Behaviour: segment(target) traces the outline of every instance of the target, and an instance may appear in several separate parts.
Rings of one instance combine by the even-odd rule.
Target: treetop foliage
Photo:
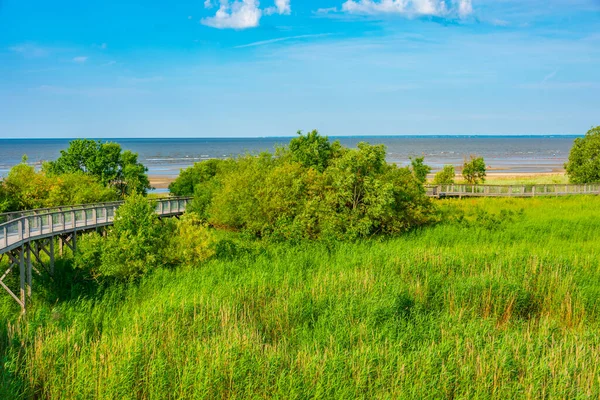
[[[96,141],[87,139],[78,139],[70,142],[69,148],[61,151],[61,156],[56,160],[44,164],[44,170],[51,175],[58,175],[81,172],[94,177],[104,186],[115,188],[121,196],[127,195],[136,192],[145,194],[147,190],[151,188],[146,172],[147,168],[138,162],[138,155],[128,150],[123,151],[118,143]]]
[[[453,184],[454,182],[456,173],[453,165],[445,165],[442,170],[437,173],[434,178],[434,184],[438,185],[449,184]]]
[[[424,156],[415,158],[411,158],[411,165],[412,171],[416,179],[423,184],[426,184],[428,174],[431,172],[431,167],[424,163]]]
[[[330,142],[327,136],[321,136],[316,129],[304,135],[302,131],[297,132],[298,136],[290,141],[289,148],[289,154],[292,160],[298,162],[307,168],[311,167],[322,173],[327,167],[330,159],[334,157],[335,153],[341,150],[341,146],[339,141]]]
[[[180,176],[170,187],[175,195],[191,195],[193,187],[194,200],[191,207],[202,219],[214,227],[230,230],[248,232],[255,236],[288,239],[317,238],[355,238],[388,233],[399,233],[431,221],[432,204],[425,195],[423,184],[429,170],[421,158],[409,169],[386,163],[386,146],[360,143],[357,149],[346,148],[315,131],[293,138],[288,147],[281,148],[274,154],[266,152],[256,155],[245,155],[231,160],[211,160],[199,163],[183,171]]]
[[[595,183],[600,182],[600,125],[589,130],[584,137],[575,139],[573,147],[570,153],[568,162],[564,165],[571,182],[575,184]]]
[[[468,183],[473,184],[485,183],[486,172],[487,170],[485,161],[483,157],[478,157],[471,155],[470,160],[465,160],[462,173],[464,178]]]
[[[43,171],[36,171],[34,167],[25,163],[21,163],[12,168],[4,180],[0,184],[0,212],[16,211],[20,210],[51,207],[70,204],[81,204],[97,202],[113,201],[118,199],[118,195],[114,189],[103,186],[93,177],[81,172],[75,172],[58,175],[49,175]]]

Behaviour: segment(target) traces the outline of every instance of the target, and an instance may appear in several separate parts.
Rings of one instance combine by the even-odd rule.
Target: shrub
[[[205,183],[213,179],[216,175],[220,166],[224,164],[224,160],[212,159],[196,163],[191,167],[186,169],[182,169],[177,179],[169,185],[169,191],[176,196],[190,196],[194,195],[196,186],[199,184]]]
[[[585,137],[575,139],[574,145],[570,152],[569,159],[565,166],[568,175],[571,183],[580,184],[600,182],[600,126],[588,130]]]
[[[437,173],[434,178],[434,184],[438,185],[449,184],[453,184],[456,175],[454,165],[445,165],[442,170]]]
[[[176,224],[175,235],[171,235],[171,241],[169,249],[167,251],[167,257],[171,263],[176,264],[195,265],[204,261],[215,255],[214,245],[215,240],[208,227],[197,214],[190,212],[184,215]]]
[[[423,180],[429,170],[422,158],[414,160],[412,169],[386,164],[386,146],[360,143],[357,149],[344,148],[337,142],[330,143],[328,139],[314,131],[293,139],[288,147],[279,148],[275,154],[265,152],[258,155],[244,155],[235,159],[216,162],[212,165],[200,163],[185,171],[172,187],[179,191],[175,194],[186,194],[193,185],[195,198],[190,207],[200,218],[216,228],[246,232],[258,237],[269,237],[273,239],[332,238],[355,238],[387,233],[398,233],[430,221],[432,205],[425,195]]]
[[[169,233],[166,229],[162,229],[153,204],[141,195],[134,193],[126,199],[123,205],[116,210],[113,228],[108,232],[107,238],[104,244],[100,264],[97,269],[102,275],[124,280],[134,279],[151,269],[161,265],[166,238]]]
[[[78,139],[70,142],[68,150],[61,150],[61,156],[56,160],[44,164],[43,168],[50,175],[59,175],[71,173],[82,173],[92,176],[103,185],[113,187],[122,197],[136,192],[145,194],[147,189],[151,188],[146,174],[147,168],[138,162],[138,155],[129,151],[123,151],[118,143],[103,142],[85,139]]]
[[[320,136],[317,130],[314,130],[303,136],[302,131],[297,132],[299,136],[291,140],[289,146],[289,153],[292,160],[301,163],[304,167],[313,168],[322,173],[329,164],[329,162],[341,148],[339,141],[331,143],[327,136]]]
[[[485,182],[486,172],[486,165],[483,157],[479,157],[471,156],[469,160],[465,160],[462,173],[464,178],[468,183],[473,184],[477,184]]]
[[[424,157],[411,158],[411,168],[414,175],[417,180],[423,184],[426,182],[428,174],[431,172],[431,167],[425,164],[424,163]]]

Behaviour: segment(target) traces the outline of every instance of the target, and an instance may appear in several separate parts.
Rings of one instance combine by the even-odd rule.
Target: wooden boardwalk
[[[439,198],[456,197],[460,198],[465,197],[529,197],[552,196],[585,195],[600,195],[600,183],[596,184],[575,185],[565,184],[548,184],[526,185],[475,185],[459,184],[437,185],[430,185],[426,186],[427,194],[430,197]]]
[[[62,254],[63,245],[69,247],[72,251],[76,250],[77,232],[96,230],[113,224],[115,212],[124,202],[105,203],[70,206],[11,213],[0,214],[0,262],[5,256],[9,262],[9,267],[0,278],[0,284],[19,304],[24,312],[26,308],[26,298],[31,295],[33,267],[34,262],[43,266],[42,257],[43,253],[47,254],[50,274],[54,273],[54,246],[57,241]],[[159,217],[174,217],[183,214],[191,198],[168,198],[154,200],[156,207],[156,212]],[[20,272],[20,287],[18,296],[5,284],[4,280],[12,270],[18,268]]]

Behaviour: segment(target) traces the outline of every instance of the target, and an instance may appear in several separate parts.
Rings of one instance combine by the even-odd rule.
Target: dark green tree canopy
[[[584,137],[575,139],[574,145],[570,152],[569,159],[565,166],[568,175],[571,183],[579,184],[600,182],[600,125],[589,130]]]
[[[130,151],[123,151],[118,143],[96,141],[87,139],[78,139],[70,142],[69,148],[61,151],[61,156],[55,161],[49,162],[44,165],[44,170],[49,174],[58,175],[81,172],[95,177],[102,185],[113,187],[122,195],[134,193],[144,193],[151,188],[146,172],[147,168],[138,161],[138,155]]]
[[[289,152],[293,161],[299,162],[304,166],[309,168],[311,167],[322,173],[327,167],[331,159],[341,147],[338,141],[331,143],[327,136],[321,136],[316,129],[304,135],[301,130],[297,132],[299,136],[291,140],[289,146]]]
[[[193,166],[186,169],[182,169],[178,178],[168,186],[171,194],[178,196],[192,196],[197,185],[203,183],[207,182],[214,178],[220,166],[226,163],[226,160],[213,159],[195,163]]]

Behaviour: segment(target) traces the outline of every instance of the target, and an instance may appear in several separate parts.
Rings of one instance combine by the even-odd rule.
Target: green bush
[[[569,177],[571,183],[578,184],[593,183],[600,182],[600,126],[589,130],[583,138],[576,138],[570,153],[568,162],[564,165]]]
[[[427,181],[427,176],[431,171],[431,167],[425,164],[424,163],[424,157],[411,158],[411,168],[414,175],[417,180],[423,184]]]
[[[112,188],[103,186],[95,177],[79,172],[56,175],[49,175],[44,171],[36,171],[34,167],[22,162],[11,169],[4,180],[0,185],[0,208],[4,211],[13,211],[78,204],[113,201],[118,199],[118,193]]]
[[[421,179],[409,169],[387,164],[385,159],[386,151],[384,145],[374,146],[361,142],[356,149],[343,148],[336,144],[327,145],[328,140],[312,132],[307,136],[294,139],[294,150],[286,148],[279,149],[276,155],[266,152],[257,156],[247,155],[238,158],[217,169],[216,174],[203,182],[195,181],[195,200],[191,208],[215,227],[228,230],[245,231],[257,236],[283,239],[322,238],[355,238],[381,234],[402,232],[429,221],[432,208],[430,201],[426,198]],[[191,172],[173,186],[179,187],[191,176]],[[193,167],[195,171],[202,170],[201,164]]]
[[[455,179],[455,169],[453,165],[445,165],[442,170],[441,170],[435,175],[433,183],[437,185],[449,184],[453,184]]]
[[[95,141],[87,139],[78,139],[70,142],[68,150],[61,150],[61,155],[57,160],[45,163],[43,169],[50,175],[59,175],[71,173],[83,173],[91,176],[98,180],[102,185],[113,188],[122,196],[134,193],[144,193],[151,188],[146,172],[147,168],[138,161],[138,155],[130,151],[122,151],[121,146],[116,143]]]
[[[226,161],[216,159],[213,159],[202,162],[196,163],[193,166],[186,169],[182,169],[177,179],[169,185],[169,189],[170,193],[176,196],[190,196],[194,195],[195,189],[198,184],[206,183],[214,178],[217,173],[219,168]]]
[[[477,184],[485,182],[486,172],[486,166],[485,161],[483,157],[479,157],[471,156],[469,160],[465,160],[462,173],[464,178],[468,183],[473,184]]]
[[[134,193],[126,199],[124,204],[115,212],[114,226],[108,230],[106,239],[97,238],[95,234],[85,238],[78,246],[76,262],[79,267],[93,271],[95,275],[114,278],[118,280],[130,280],[135,279],[152,269],[163,265],[166,259],[165,255],[167,240],[171,232],[167,229],[169,225],[161,225],[152,203],[147,200],[143,195]]]
[[[214,256],[216,252],[214,248],[216,241],[208,226],[201,219],[198,215],[192,212],[187,212],[176,224],[174,235],[171,235],[170,244],[169,248],[166,253],[167,258],[171,264],[178,265],[198,265],[203,262]]]
[[[339,141],[331,143],[327,136],[321,136],[316,129],[305,135],[300,131],[297,133],[299,136],[291,140],[289,146],[289,153],[291,160],[301,163],[304,167],[313,168],[322,173],[328,166],[329,162],[341,148]]]

